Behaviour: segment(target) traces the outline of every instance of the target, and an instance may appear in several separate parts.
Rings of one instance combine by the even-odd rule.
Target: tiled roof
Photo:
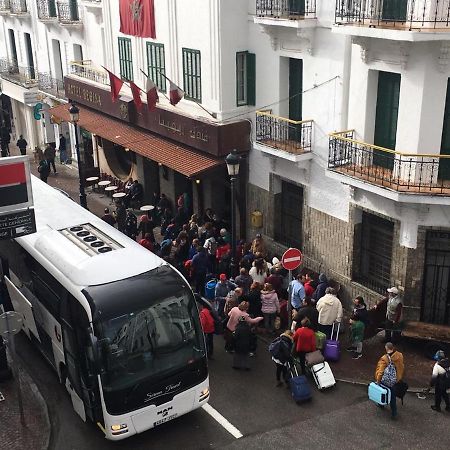
[[[160,163],[188,177],[193,177],[218,166],[224,164],[224,160],[213,157],[195,150],[185,145],[176,143],[167,139],[157,136],[150,132],[127,124],[121,121],[91,110],[85,107],[77,105],[80,111],[78,125],[90,132],[133,151],[156,162]],[[68,105],[64,104],[50,109],[49,113],[65,122],[70,122]]]

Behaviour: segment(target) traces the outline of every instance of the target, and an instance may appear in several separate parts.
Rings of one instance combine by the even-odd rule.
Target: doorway
[[[30,78],[30,80],[34,80],[36,78],[35,75],[35,70],[32,45],[30,33],[24,33],[25,41],[25,46],[27,62],[28,67],[27,74]]]
[[[10,29],[8,31],[10,44],[11,58],[11,64],[12,64],[14,68],[18,68],[18,60],[16,43],[14,30]]]
[[[303,80],[303,60],[293,58],[289,58],[289,119],[295,121],[302,121],[302,102]],[[301,142],[301,125],[291,123],[289,126],[289,139],[297,142]]]
[[[426,250],[424,274],[423,301],[422,303],[421,320],[431,323],[445,325],[450,325],[450,301],[449,297],[450,291],[450,232],[438,231],[428,231],[426,237]]]
[[[408,0],[383,0],[382,17],[382,21],[397,22],[402,22],[402,23],[406,21],[407,13],[407,6]]]
[[[374,144],[387,149],[395,150],[396,144],[397,122],[398,118],[399,100],[401,75],[396,73],[386,72],[379,71],[375,125]],[[373,164],[382,167],[393,170],[395,154],[385,152],[378,150],[374,150],[373,157]]]
[[[443,129],[442,133],[440,155],[450,155],[450,80],[449,78],[447,85],[446,101],[445,106],[443,124]],[[441,180],[450,180],[450,159],[446,159],[442,158],[444,159],[440,159],[439,165],[439,169],[438,178]]]

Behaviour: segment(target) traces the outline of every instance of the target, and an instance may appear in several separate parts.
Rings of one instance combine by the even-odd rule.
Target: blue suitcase
[[[391,398],[391,391],[389,388],[371,381],[368,388],[368,395],[370,400],[380,405],[386,405],[390,404]]]
[[[311,399],[312,395],[310,387],[305,375],[298,376],[296,365],[294,364],[288,366],[291,373],[291,377],[289,381],[290,388],[293,399],[298,403],[307,401]]]

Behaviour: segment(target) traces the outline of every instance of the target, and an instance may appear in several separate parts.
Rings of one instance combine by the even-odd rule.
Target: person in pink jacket
[[[276,314],[280,312],[280,306],[278,296],[270,283],[265,283],[264,288],[261,292],[261,310],[263,314],[264,318],[264,323],[266,331],[271,333],[275,332],[274,325]]]

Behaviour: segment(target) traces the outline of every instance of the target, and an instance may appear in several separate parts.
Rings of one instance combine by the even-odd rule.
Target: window
[[[121,78],[126,80],[133,81],[133,67],[132,58],[131,39],[119,37],[118,40],[119,52],[119,56],[120,74]]]
[[[163,75],[165,75],[165,54],[164,45],[162,44],[147,42],[147,54],[148,74],[150,78],[162,92],[166,92],[166,80]]]
[[[255,82],[256,76],[255,69],[255,54],[247,52],[238,52],[236,55],[236,100],[237,106],[248,105],[255,105]]]
[[[394,226],[393,222],[368,213],[363,213],[361,235],[361,244],[359,278],[358,282],[377,292],[384,293],[391,283],[390,279],[391,269],[393,240]]]
[[[185,98],[188,99],[201,102],[201,58],[200,51],[184,48],[182,49],[183,63],[183,75]]]
[[[274,203],[275,205],[275,219],[274,236],[276,241],[287,246],[301,248],[302,244],[302,222],[303,200],[303,187],[283,181],[281,183],[281,192],[275,195]]]

